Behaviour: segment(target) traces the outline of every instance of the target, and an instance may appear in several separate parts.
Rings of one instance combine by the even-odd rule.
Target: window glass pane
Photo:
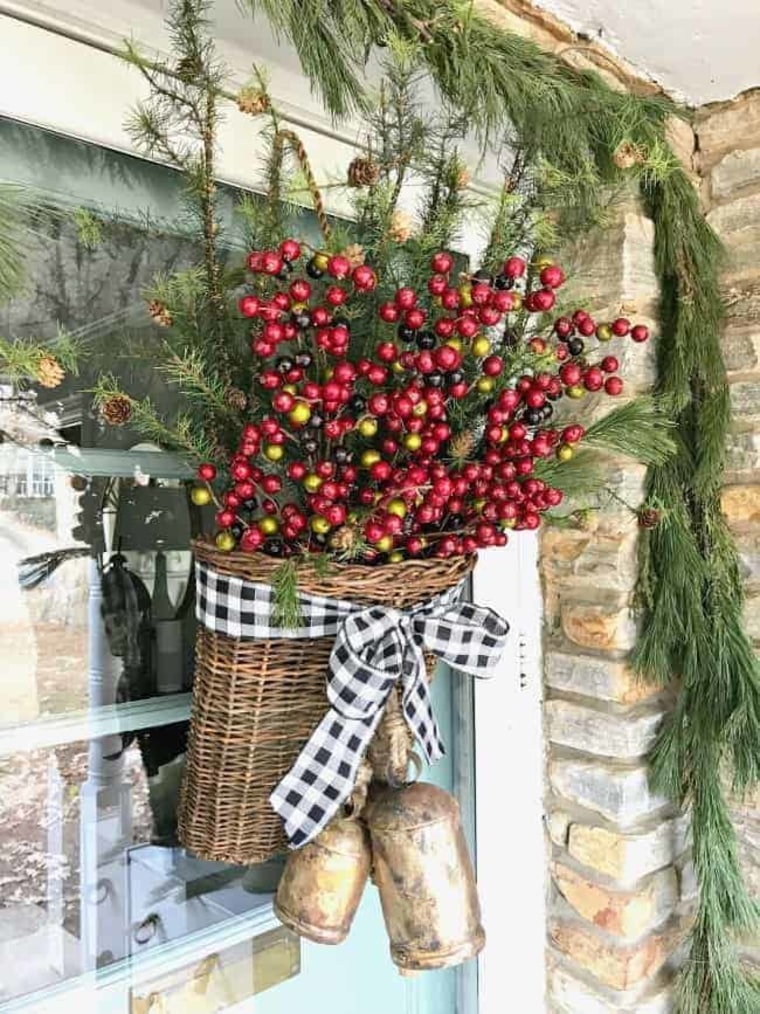
[[[158,272],[170,272],[194,263],[197,253],[187,231],[179,177],[169,169],[0,118],[0,178],[34,187],[34,211],[25,217],[26,287],[0,310],[0,334],[50,341],[59,325],[82,336],[89,354],[81,373],[54,390],[20,394],[0,376],[0,658],[0,1003],[54,986],[94,969],[118,972],[121,962],[229,922],[267,912],[283,861],[242,868],[196,860],[178,846],[176,827],[178,795],[184,762],[193,671],[194,595],[190,541],[193,527],[183,480],[189,469],[128,429],[102,426],[88,393],[101,369],[113,370],[137,396],[148,392],[160,409],[171,406],[172,392],[144,363],[140,348],[162,337],[147,311],[144,290]],[[233,212],[236,194],[220,187],[227,255],[237,257],[244,249],[243,231]],[[297,950],[276,938],[259,981],[297,964]],[[250,940],[224,958],[232,969],[255,953]],[[95,216],[94,234],[83,229],[82,207]]]
[[[0,1002],[42,989],[95,968],[103,969],[125,958],[141,954],[269,904],[279,871],[280,860],[248,869],[197,860],[170,843],[174,840],[176,802],[183,761],[187,723],[172,725],[0,757],[0,820],[3,830],[0,854]]]

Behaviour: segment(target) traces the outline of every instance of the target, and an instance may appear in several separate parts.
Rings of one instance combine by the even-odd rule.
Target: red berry
[[[283,269],[283,259],[281,255],[274,251],[266,251],[262,254],[261,267],[264,273],[271,275],[278,275]]]
[[[422,552],[424,545],[422,539],[416,536],[411,536],[406,541],[404,545],[406,550],[411,556],[415,556]]]
[[[378,314],[381,319],[382,320],[387,323],[393,323],[397,321],[399,317],[399,309],[394,303],[386,302],[379,307]]]
[[[582,439],[585,432],[584,428],[580,425],[574,424],[564,428],[561,435],[562,441],[568,443],[575,443]]]
[[[444,274],[434,274],[428,281],[427,287],[432,296],[440,296],[448,286],[448,280]]]
[[[276,475],[267,475],[262,478],[261,482],[261,486],[264,492],[271,495],[280,492],[282,488],[282,479]]]
[[[459,334],[465,338],[472,338],[478,332],[479,328],[478,322],[472,317],[462,317],[457,323],[456,328]]]
[[[277,412],[286,413],[292,409],[295,402],[293,395],[285,391],[279,391],[272,397],[272,406]]]
[[[204,481],[210,482],[214,480],[217,474],[217,469],[212,463],[203,463],[199,465],[197,472],[199,478]]]
[[[573,386],[578,384],[582,377],[582,369],[577,363],[567,363],[560,369],[560,377],[563,383],[568,386]]]
[[[454,260],[452,255],[444,251],[439,251],[434,254],[431,259],[431,267],[434,272],[441,274],[447,274],[453,266]]]
[[[333,371],[333,379],[342,384],[350,383],[356,376],[356,370],[352,363],[345,361],[336,364]]]
[[[492,303],[493,307],[502,313],[510,312],[513,308],[514,300],[513,293],[508,290],[497,290],[492,297]]]
[[[617,376],[608,377],[604,384],[605,390],[609,396],[617,396],[623,391],[623,382],[621,378]]]
[[[330,322],[331,318],[330,311],[325,306],[316,306],[311,313],[311,322],[316,327],[326,327]]]
[[[390,342],[382,342],[377,345],[375,351],[376,356],[381,362],[388,363],[394,362],[398,356],[398,350],[394,344]]]
[[[590,367],[586,372],[583,379],[583,383],[587,390],[592,391],[600,390],[604,382],[604,378],[602,370],[597,367]]]
[[[344,304],[348,297],[347,291],[339,286],[329,286],[325,292],[325,300],[332,306],[339,306]]]
[[[446,371],[453,370],[460,365],[462,357],[458,350],[448,345],[444,345],[435,350],[434,355],[436,363],[441,369]]]
[[[617,318],[611,322],[610,327],[614,335],[620,337],[624,337],[629,333],[631,325],[627,318]]]
[[[373,270],[367,265],[360,265],[355,268],[352,274],[352,278],[355,288],[360,291],[369,291],[375,288],[377,282],[377,278]]]
[[[566,317],[559,317],[554,324],[554,331],[560,339],[565,339],[571,336],[574,331],[574,326],[571,320]]]
[[[389,399],[387,395],[383,393],[378,393],[373,395],[369,398],[367,407],[370,413],[375,416],[382,416],[386,415],[389,409]]]
[[[481,282],[476,282],[471,289],[471,298],[473,303],[477,306],[483,306],[487,304],[491,298],[491,289],[489,285]]]
[[[503,267],[503,273],[510,278],[520,278],[525,274],[526,266],[525,260],[517,256],[513,256],[506,260]]]
[[[262,271],[262,252],[258,251],[252,251],[247,258],[247,264],[250,271],[257,273]]]
[[[619,369],[619,363],[616,357],[612,356],[605,356],[601,362],[601,369],[607,373],[613,373]]]
[[[448,310],[455,310],[459,308],[460,300],[460,295],[457,289],[453,288],[447,288],[442,294],[440,298],[443,307]]]
[[[364,532],[368,542],[373,543],[379,542],[386,533],[383,525],[376,521],[370,521],[365,525]]]
[[[542,269],[539,276],[542,285],[555,289],[561,286],[565,280],[564,274],[561,268],[557,265],[549,265]]]
[[[312,289],[310,283],[304,279],[294,279],[289,288],[289,293],[293,300],[297,302],[306,302],[310,298]]]
[[[379,364],[372,364],[367,372],[367,378],[370,383],[376,386],[384,384],[388,377],[388,373],[387,369]]]
[[[537,312],[547,312],[555,305],[556,297],[552,289],[544,288],[535,291],[531,294],[531,303]]]
[[[246,295],[239,300],[239,309],[243,316],[248,317],[255,317],[260,309],[260,299],[254,295]]]
[[[416,305],[417,299],[416,292],[410,287],[401,287],[395,294],[394,300],[397,307],[403,310],[410,309]]]
[[[649,331],[647,327],[643,325],[636,325],[630,329],[630,336],[633,341],[639,343],[647,341],[649,337]]]
[[[290,478],[295,481],[300,481],[308,472],[306,465],[301,462],[291,462],[287,468],[287,473]]]
[[[341,255],[334,255],[328,259],[327,269],[328,273],[334,277],[339,279],[347,277],[351,270],[351,266],[349,260],[345,257]]]
[[[500,375],[503,369],[503,362],[500,356],[495,355],[491,355],[484,360],[481,367],[483,372],[486,376],[493,377]]]
[[[240,538],[240,546],[243,551],[250,552],[254,552],[259,549],[264,541],[265,537],[257,527],[248,527]]]
[[[455,321],[450,318],[441,318],[434,324],[434,331],[437,336],[446,339],[453,335],[455,328]]]
[[[406,311],[404,317],[405,324],[410,328],[416,330],[422,327],[425,321],[426,315],[424,310],[417,307],[415,307]]]
[[[216,513],[215,518],[218,527],[223,528],[228,528],[234,524],[236,520],[236,516],[234,511],[225,509]]]
[[[585,337],[589,337],[595,334],[596,330],[596,322],[590,317],[585,317],[577,322],[577,329],[580,334]]]
[[[288,238],[282,242],[279,249],[283,259],[289,262],[297,260],[301,255],[301,248],[299,243],[293,239]]]
[[[448,389],[449,396],[455,399],[460,399],[465,397],[468,392],[468,386],[466,382],[462,381],[462,382],[451,385]]]
[[[478,318],[482,324],[488,327],[496,325],[500,320],[502,316],[502,312],[491,304],[490,306],[482,306],[479,311]]]
[[[529,408],[541,408],[546,402],[546,395],[539,389],[533,388],[527,392],[524,399],[526,404]]]

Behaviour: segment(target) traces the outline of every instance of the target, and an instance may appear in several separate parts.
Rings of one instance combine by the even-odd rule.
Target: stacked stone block
[[[672,976],[684,930],[694,881],[689,871],[687,824],[662,797],[650,791],[646,757],[670,701],[669,692],[639,682],[625,661],[637,635],[632,599],[636,581],[639,530],[635,513],[615,500],[576,529],[547,529],[542,536],[540,562],[545,599],[545,734],[548,746],[546,819],[549,851],[548,1010],[555,1014],[665,1014],[672,1009]],[[622,313],[656,328],[657,283],[653,265],[653,228],[632,197],[610,227],[587,238],[572,251],[572,287],[601,321]],[[654,349],[617,341],[608,350],[622,359],[627,397],[649,390],[654,378]],[[645,469],[628,460],[609,458],[607,478],[621,499],[635,509],[644,497]],[[612,403],[600,399],[594,411],[608,411]]]
[[[727,258],[723,279],[723,292],[727,307],[727,319],[722,341],[732,405],[732,430],[728,441],[726,481],[722,499],[723,511],[738,546],[746,591],[745,624],[757,647],[760,643],[760,90],[756,89],[733,101],[703,108],[698,116],[699,160],[703,199],[708,219],[726,246]],[[746,880],[753,896],[760,902],[760,788],[746,799],[734,801],[733,813]],[[746,957],[760,967],[760,939],[746,941]]]

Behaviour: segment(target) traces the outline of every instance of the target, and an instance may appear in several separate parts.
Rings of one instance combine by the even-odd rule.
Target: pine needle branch
[[[662,465],[676,452],[676,443],[673,436],[674,423],[663,414],[653,398],[641,397],[613,410],[587,429],[583,443],[589,447],[599,447],[618,452],[646,465]]]

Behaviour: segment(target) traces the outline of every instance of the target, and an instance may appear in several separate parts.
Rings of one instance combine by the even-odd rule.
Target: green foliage
[[[590,447],[596,446],[617,452],[647,465],[665,465],[676,451],[676,444],[670,432],[674,425],[662,413],[653,399],[641,397],[613,410],[588,428],[583,443]]]
[[[60,329],[55,340],[43,344],[34,338],[7,339],[0,337],[0,373],[4,380],[20,386],[25,386],[36,381],[41,360],[52,357],[69,374],[76,375],[84,353],[82,342],[77,338]]]
[[[302,623],[302,615],[298,590],[298,568],[295,560],[286,560],[277,567],[271,577],[274,599],[273,620],[278,627],[290,629],[299,627]]]
[[[22,286],[24,278],[23,224],[27,196],[21,188],[7,183],[0,183],[0,303],[14,296]]]

